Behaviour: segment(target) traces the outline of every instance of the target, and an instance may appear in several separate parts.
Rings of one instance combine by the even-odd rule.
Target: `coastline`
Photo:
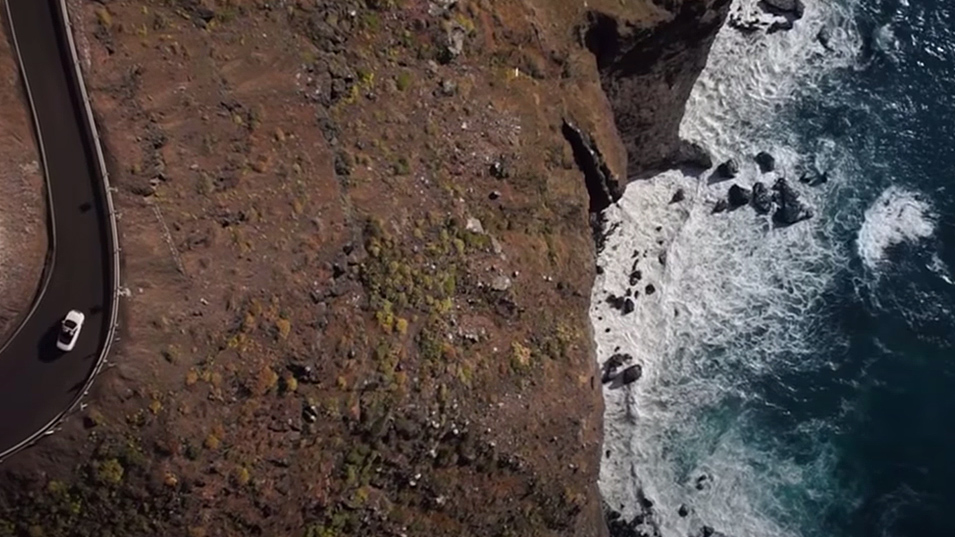
[[[731,184],[749,189],[757,182],[771,184],[780,177],[804,178],[821,146],[796,149],[770,121],[775,109],[801,91],[811,93],[818,78],[829,69],[852,65],[856,44],[851,32],[839,25],[850,18],[812,5],[794,29],[774,36],[770,16],[758,22],[765,31],[741,27],[758,7],[740,2],[729,15],[730,26],[711,52],[698,90],[689,95],[688,114],[679,133],[706,145],[707,158],[691,158],[675,171],[648,170],[652,180],[632,182],[607,219],[614,232],[595,284],[591,307],[601,360],[620,357],[621,364],[641,366],[641,376],[629,391],[605,386],[605,457],[600,480],[622,534],[673,535],[725,531],[732,535],[790,535],[793,529],[767,515],[794,516],[774,503],[773,495],[751,468],[740,466],[754,456],[757,469],[771,455],[748,452],[733,416],[721,416],[723,397],[730,408],[752,370],[769,369],[760,359],[782,347],[798,356],[808,352],[808,335],[784,330],[789,313],[773,309],[776,304],[791,304],[795,311],[814,300],[825,287],[825,276],[813,277],[814,261],[833,268],[842,262],[826,244],[828,224],[818,218],[778,230],[767,217],[754,216],[746,207],[725,205]],[[823,208],[835,185],[821,186],[810,178],[796,187],[809,205]],[[776,156],[776,170],[762,170],[755,158],[762,150]],[[713,168],[733,158],[741,169],[727,177]],[[804,470],[781,460],[779,481]],[[775,315],[780,324],[765,325],[756,311]],[[793,274],[806,275],[808,282],[792,282]],[[754,345],[751,333],[763,334]],[[739,348],[749,342],[756,350]]]
[[[607,535],[598,483],[603,403],[588,307],[594,269],[585,187],[560,130],[561,118],[572,118],[593,141],[613,173],[623,178],[638,176],[640,167],[681,165],[684,146],[675,132],[684,108],[682,93],[700,73],[714,20],[724,17],[728,2],[670,2],[673,13],[649,1],[627,9],[614,1],[598,0],[590,8],[618,21],[619,58],[605,56],[604,65],[662,55],[669,58],[647,73],[599,74],[585,41],[586,14],[579,5],[541,3],[529,24],[526,2],[504,2],[497,13],[474,3],[437,15],[383,4],[358,16],[331,2],[281,16],[266,8],[167,10],[73,4],[78,42],[116,185],[130,298],[115,367],[103,374],[83,415],[38,446],[6,462],[3,506],[24,506],[18,529],[133,530],[146,522],[128,501],[118,513],[94,499],[105,488],[115,498],[148,497],[151,508],[174,510],[162,532],[217,536],[223,529],[271,531],[298,524],[312,534],[349,527],[426,534],[500,534]],[[659,137],[651,151],[665,156],[627,165],[628,154],[646,140],[619,137],[613,118],[614,102],[600,82],[629,93],[641,86],[657,98],[643,102]],[[59,515],[66,500],[90,503],[84,513]],[[405,274],[420,294],[419,304],[405,293]],[[281,35],[275,42],[246,39],[251,27],[257,35]],[[396,45],[390,27],[413,29]],[[203,505],[178,503],[194,494],[203,497]],[[464,54],[455,43],[463,33],[468,49]]]

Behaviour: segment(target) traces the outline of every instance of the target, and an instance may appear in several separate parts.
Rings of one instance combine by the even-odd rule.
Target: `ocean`
[[[653,503],[654,520],[664,537],[696,535],[705,524],[731,537],[955,537],[955,299],[955,4],[944,0],[805,0],[806,12],[791,31],[745,34],[724,26],[689,102],[680,134],[707,147],[717,163],[735,157],[741,165],[736,179],[719,181],[708,172],[696,178],[675,170],[629,185],[623,198],[606,212],[612,231],[597,261],[602,270],[593,289],[591,312],[600,362],[622,352],[642,366],[642,377],[631,385],[605,384],[605,443],[599,486],[607,503],[628,518],[639,512],[641,494]],[[749,207],[712,213],[733,182],[749,188],[758,180],[769,186],[782,175],[813,210],[814,218],[782,228]],[[762,174],[752,156],[764,150],[776,157],[776,171]],[[608,297],[631,293],[634,311],[625,314],[606,302]],[[736,1],[735,13],[759,12],[753,0]],[[828,181],[811,187],[798,178],[824,174]],[[680,188],[686,198],[672,201]]]

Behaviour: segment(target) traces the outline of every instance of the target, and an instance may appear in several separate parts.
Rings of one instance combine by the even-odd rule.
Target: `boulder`
[[[832,38],[832,30],[828,27],[823,27],[817,34],[816,39],[827,51],[831,51],[832,49],[830,45]]]
[[[748,204],[752,196],[752,192],[748,189],[742,187],[736,184],[733,184],[728,191],[728,201],[730,209],[734,209]]]
[[[507,163],[503,157],[502,157],[492,163],[489,169],[489,172],[491,176],[497,179],[505,179],[510,177],[510,171],[508,167]]]
[[[775,158],[769,153],[764,151],[760,151],[754,158],[760,169],[761,173],[768,173],[775,170]]]
[[[702,526],[697,534],[694,534],[698,537],[727,537],[723,532],[716,531],[713,527],[706,525]]]
[[[685,517],[689,514],[689,510],[687,506],[685,504],[681,504],[678,509],[678,515],[681,517]]]
[[[621,380],[623,385],[628,385],[638,380],[642,375],[642,367],[638,364],[630,366],[621,373]]]
[[[669,203],[672,204],[682,202],[685,198],[685,192],[683,188],[679,188],[674,194],[671,199]]]
[[[773,200],[772,196],[768,188],[762,182],[756,182],[754,185],[752,190],[751,203],[758,214],[767,214],[772,210]]]
[[[773,215],[773,219],[776,224],[783,226],[788,226],[812,217],[813,213],[812,209],[799,200],[799,195],[788,183],[784,178],[779,178],[774,185],[775,197],[778,204],[778,208]]]
[[[735,159],[730,159],[718,165],[717,174],[721,177],[727,179],[735,178],[739,171],[739,162]]]
[[[728,206],[727,200],[723,199],[719,199],[716,203],[712,211],[712,215],[713,214],[721,213],[727,210]]]

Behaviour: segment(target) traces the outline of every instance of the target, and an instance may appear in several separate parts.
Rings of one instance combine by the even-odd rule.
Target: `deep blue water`
[[[818,311],[823,329],[819,337],[832,338],[832,345],[821,345],[832,368],[804,373],[790,373],[781,382],[793,390],[777,393],[767,387],[767,403],[777,409],[767,415],[767,426],[785,438],[794,457],[813,451],[812,441],[793,432],[800,423],[818,419],[828,423],[826,438],[837,453],[832,473],[846,501],[819,500],[804,496],[794,502],[817,517],[805,530],[815,535],[862,536],[955,537],[955,313],[955,287],[944,278],[955,266],[955,197],[951,191],[955,172],[955,5],[944,0],[862,1],[855,11],[857,25],[866,39],[865,55],[855,68],[832,73],[820,95],[799,104],[791,117],[807,147],[819,136],[832,137],[858,161],[858,173],[829,217],[844,223],[836,231],[837,246],[854,253],[863,211],[891,185],[919,194],[930,206],[935,229],[931,237],[901,243],[886,251],[886,260],[876,268],[866,266],[856,254],[839,274]]]

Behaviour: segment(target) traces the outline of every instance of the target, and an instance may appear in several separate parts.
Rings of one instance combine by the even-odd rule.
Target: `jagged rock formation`
[[[586,32],[586,44],[596,57],[602,85],[612,107],[616,126],[627,152],[627,180],[645,178],[663,170],[690,164],[705,164],[700,158],[687,163],[687,155],[701,155],[698,150],[679,138],[678,129],[685,111],[685,105],[693,86],[704,66],[715,35],[725,19],[730,5],[730,0],[658,0],[654,3],[664,21],[648,28],[598,12],[591,13],[590,29]]]

